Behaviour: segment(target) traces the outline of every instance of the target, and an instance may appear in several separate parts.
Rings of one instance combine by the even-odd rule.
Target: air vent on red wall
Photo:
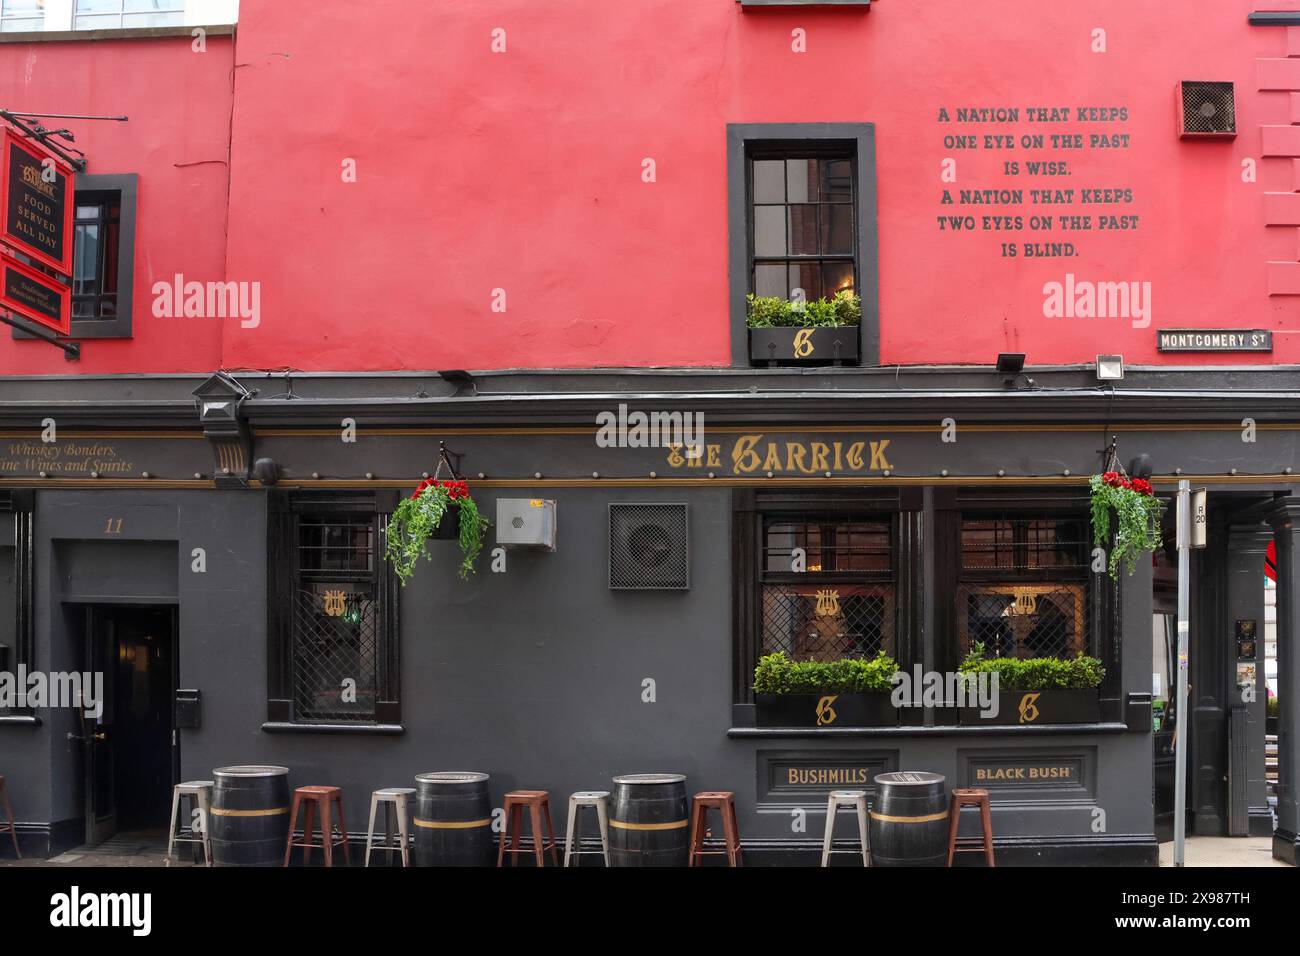
[[[1232,139],[1237,135],[1234,88],[1233,82],[1207,81],[1185,81],[1180,82],[1179,97],[1179,136],[1184,139]]]

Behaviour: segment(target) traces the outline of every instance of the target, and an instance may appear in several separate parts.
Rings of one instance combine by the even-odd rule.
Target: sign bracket
[[[4,311],[0,311],[0,321],[12,327],[64,350],[66,361],[79,361],[81,350],[80,343],[62,341],[55,336],[48,333],[38,326],[18,321]]]
[[[50,140],[55,136],[73,141],[73,135],[68,130],[50,130],[39,124],[29,122],[39,114],[15,113],[0,107],[0,118],[4,119],[20,130],[28,137],[35,140],[73,167],[74,171],[85,173],[87,166],[85,155],[75,148],[62,146]],[[102,117],[102,119],[125,121],[127,117]]]

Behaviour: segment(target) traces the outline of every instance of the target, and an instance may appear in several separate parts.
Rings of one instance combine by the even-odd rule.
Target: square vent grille
[[[1182,81],[1180,85],[1180,138],[1233,138],[1237,132],[1234,89],[1233,82],[1203,81]]]
[[[689,541],[687,504],[609,504],[609,588],[615,590],[689,590]]]

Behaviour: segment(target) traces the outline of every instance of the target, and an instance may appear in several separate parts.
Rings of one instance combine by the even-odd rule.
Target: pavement
[[[1272,837],[1236,838],[1228,837],[1190,836],[1186,841],[1184,862],[1186,867],[1289,867],[1289,864],[1272,858]],[[1170,867],[1174,865],[1174,842],[1160,843],[1160,867]]]
[[[0,859],[0,868],[40,866],[111,867],[161,867],[166,865],[166,836],[159,832],[143,833],[122,833],[95,847],[81,847],[47,860],[28,858],[16,860],[7,855]],[[1286,863],[1273,859],[1271,855],[1271,837],[1239,838],[1192,836],[1186,842],[1185,866],[1190,867],[1288,867]],[[1160,866],[1173,867],[1173,842],[1160,843]],[[195,865],[188,847],[180,847],[177,854],[180,858],[172,861],[172,867],[187,867]]]

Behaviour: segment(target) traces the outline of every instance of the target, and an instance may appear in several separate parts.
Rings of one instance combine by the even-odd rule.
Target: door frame
[[[180,736],[175,724],[175,697],[179,682],[179,657],[180,645],[179,604],[175,601],[140,601],[122,602],[103,601],[81,605],[84,613],[81,649],[82,673],[92,669],[94,643],[101,634],[100,629],[107,623],[111,626],[113,612],[132,609],[169,611],[171,642],[170,688],[168,714],[171,736],[170,749],[171,787],[179,783],[180,765]],[[96,790],[94,745],[97,741],[96,729],[84,715],[84,711],[78,711],[81,726],[78,738],[83,750],[80,772],[83,785],[83,808],[85,827],[85,844],[91,846],[101,844],[117,832],[117,806],[112,814],[97,817],[95,801]],[[118,641],[115,635],[111,640],[111,670],[106,668],[104,676],[106,697],[113,693],[107,685],[116,678],[116,654]]]

